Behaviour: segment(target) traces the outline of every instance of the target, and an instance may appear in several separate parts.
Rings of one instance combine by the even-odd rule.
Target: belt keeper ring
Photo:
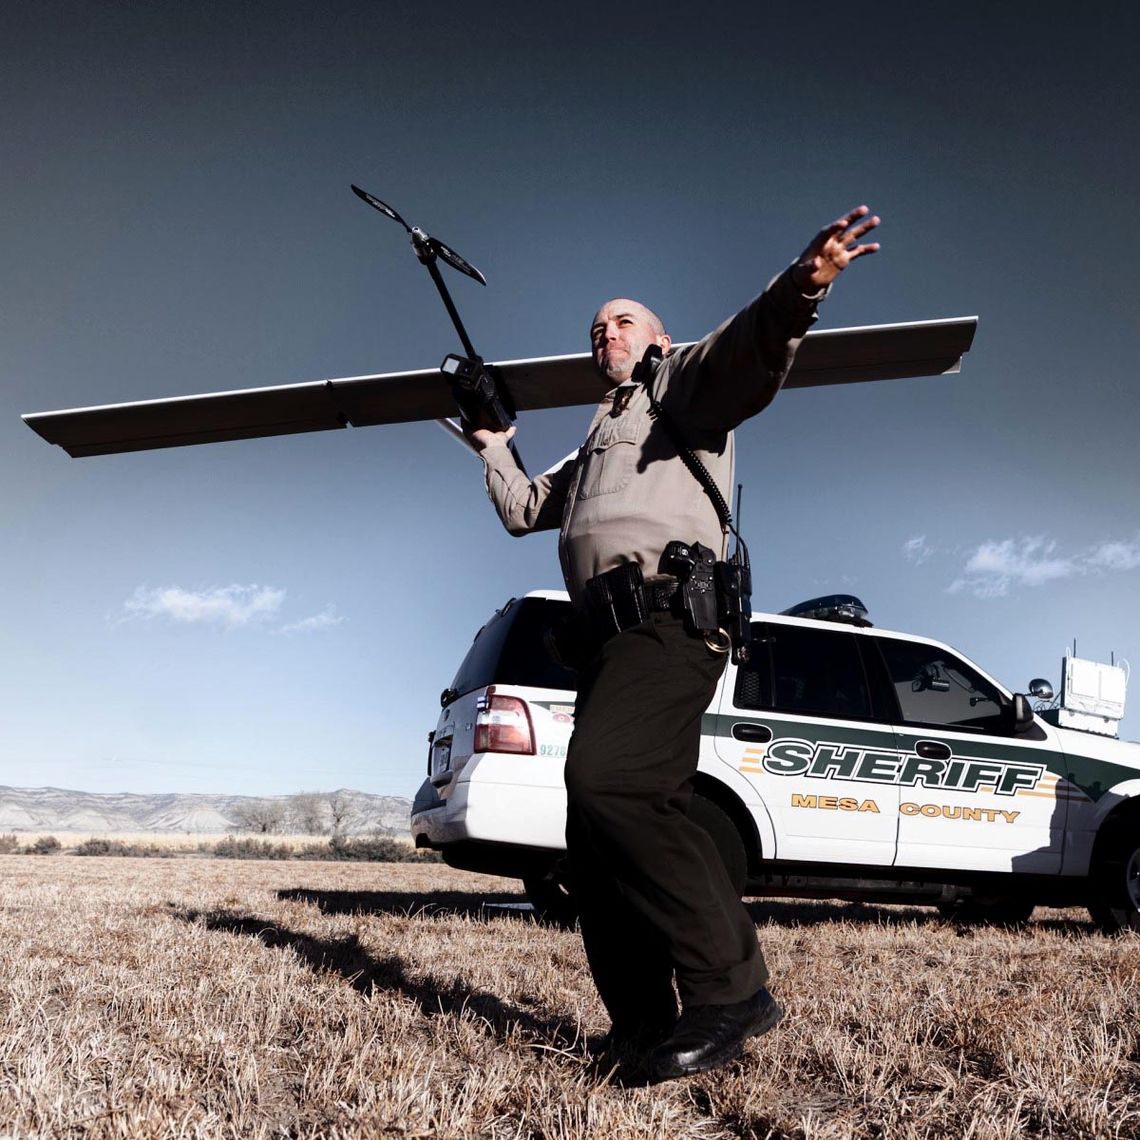
[[[715,632],[705,634],[703,640],[710,651],[720,654],[727,653],[731,647],[731,639],[727,631],[722,628],[718,628]]]

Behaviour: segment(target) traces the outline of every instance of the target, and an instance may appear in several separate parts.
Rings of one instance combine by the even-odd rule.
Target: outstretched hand
[[[797,259],[792,269],[793,279],[797,287],[805,294],[815,293],[831,283],[850,262],[862,255],[877,252],[880,247],[878,242],[859,244],[859,239],[880,224],[879,216],[867,216],[870,212],[866,205],[860,205],[821,230]]]

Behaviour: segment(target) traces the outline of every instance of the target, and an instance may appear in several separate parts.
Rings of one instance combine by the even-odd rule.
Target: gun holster
[[[683,611],[690,632],[703,638],[711,650],[725,653],[731,648],[733,661],[738,664],[749,660],[751,574],[735,554],[729,561],[717,561],[713,551],[699,543],[690,544],[675,540],[667,544],[661,559],[661,571],[677,575]]]

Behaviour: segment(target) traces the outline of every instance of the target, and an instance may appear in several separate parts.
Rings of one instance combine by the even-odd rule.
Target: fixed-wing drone
[[[27,414],[22,419],[45,440],[78,457],[326,430],[435,419],[466,444],[460,425],[451,419],[457,403],[469,419],[476,404],[504,427],[521,411],[598,403],[604,391],[589,353],[507,361],[487,366],[474,350],[437,267],[438,259],[485,285],[483,275],[450,247],[409,224],[391,207],[354,186],[354,193],[406,229],[419,260],[428,269],[460,337],[467,356],[448,355],[440,368],[341,378],[231,391]],[[790,388],[956,373],[975,336],[976,316],[808,332],[784,386]]]

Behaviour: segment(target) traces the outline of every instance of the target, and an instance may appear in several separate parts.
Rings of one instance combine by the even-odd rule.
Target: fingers
[[[847,251],[848,263],[858,257],[867,254],[878,252],[880,248],[880,244],[877,242],[864,245],[858,245],[855,249]]]
[[[496,444],[507,445],[513,439],[517,431],[517,425],[512,425],[504,431],[501,431],[471,423],[465,419],[461,419],[460,423],[464,434],[475,446],[478,452]]]
[[[860,239],[869,233],[881,223],[881,217],[871,214],[868,205],[860,204],[822,229],[800,256],[797,267],[799,274],[797,282],[807,293],[809,287],[814,289],[830,283],[853,260],[863,255],[879,252],[879,242],[860,243]]]
[[[880,224],[881,219],[877,215],[871,217],[852,227],[845,235],[845,242],[856,242],[865,234],[876,227]]]
[[[857,243],[861,237],[880,224],[881,218],[876,215],[868,216],[870,212],[866,205],[860,205],[823,228],[812,243],[815,248],[821,249],[831,242],[836,242],[847,250],[853,243]]]
[[[856,207],[826,227],[830,230],[837,229],[845,230],[860,218],[864,217],[870,213],[869,207],[864,204]]]

